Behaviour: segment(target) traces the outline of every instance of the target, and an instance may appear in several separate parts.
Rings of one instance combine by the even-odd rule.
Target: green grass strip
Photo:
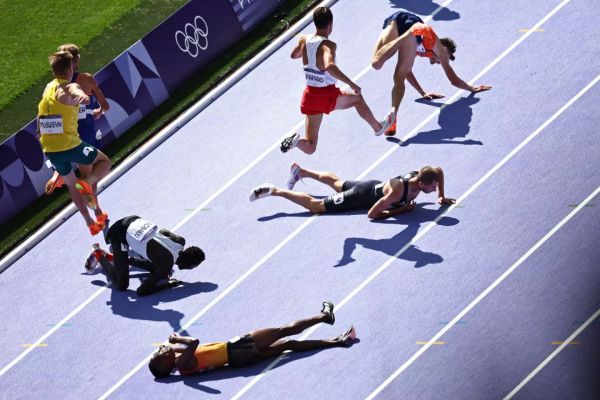
[[[55,51],[61,43],[75,43],[80,47],[81,53],[80,70],[84,72],[95,72],[107,64],[187,2],[186,0],[104,0],[100,2],[53,0],[50,5],[47,1],[37,0],[18,1],[10,0],[0,0],[0,71],[0,143],[34,118],[37,112],[37,104],[44,87],[52,78],[47,59],[48,55]]]
[[[207,66],[159,107],[103,151],[111,158],[115,166],[168,123],[174,119],[245,62],[261,50],[307,12],[321,0],[289,0],[282,5],[273,18],[269,18],[254,30],[251,34],[221,55],[218,59]],[[50,197],[44,196],[1,227],[0,238],[0,258],[17,245],[68,204],[70,200],[65,190],[61,188]],[[88,234],[81,222],[82,234]],[[78,214],[73,218],[81,218]],[[138,37],[145,35],[141,33]]]

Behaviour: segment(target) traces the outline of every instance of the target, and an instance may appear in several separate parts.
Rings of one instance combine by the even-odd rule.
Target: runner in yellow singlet
[[[38,125],[37,129],[43,151],[59,173],[63,178],[72,200],[82,215],[92,235],[97,234],[103,229],[107,215],[102,213],[96,215],[96,221],[91,217],[86,207],[86,199],[91,208],[97,208],[97,196],[92,187],[110,170],[111,163],[106,155],[81,140],[77,130],[77,125],[79,105],[89,103],[90,99],[77,83],[70,82],[73,73],[72,56],[69,52],[64,51],[54,53],[48,58],[55,79],[46,86],[38,106]],[[71,164],[91,165],[90,174],[84,179],[77,179],[73,171]]]

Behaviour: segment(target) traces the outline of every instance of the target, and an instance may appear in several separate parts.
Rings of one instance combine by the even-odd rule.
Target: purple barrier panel
[[[158,72],[169,91],[172,91],[196,73],[218,54],[238,41],[244,34],[234,12],[227,1],[197,0],[187,4],[170,17],[167,23],[162,24],[142,39]]]
[[[177,88],[225,49],[234,44],[279,5],[283,1],[277,0],[191,0],[147,35],[98,72],[95,77],[110,106],[110,111],[94,122],[99,149],[104,148],[138,122],[169,97],[169,93]],[[52,174],[52,170],[44,165],[46,160],[35,134],[36,123],[35,119],[0,145],[0,226],[42,195],[45,184]]]
[[[251,30],[267,16],[286,0],[228,0],[234,10],[240,24],[245,32],[247,32]]]

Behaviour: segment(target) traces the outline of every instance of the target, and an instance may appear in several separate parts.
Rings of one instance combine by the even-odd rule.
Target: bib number
[[[338,193],[332,196],[332,201],[333,199],[334,204],[338,205],[342,203],[343,203],[344,199],[344,193],[342,192],[340,193]]]
[[[79,104],[78,118],[79,120],[84,119],[86,119],[87,112],[86,107],[84,104]]]
[[[50,115],[46,116],[41,116],[39,119],[39,128],[41,134],[61,134],[64,132],[63,125],[63,120],[61,115]]]
[[[128,233],[131,237],[140,242],[144,240],[147,236],[153,232],[157,226],[153,223],[143,219],[139,218],[131,223],[127,230]]]

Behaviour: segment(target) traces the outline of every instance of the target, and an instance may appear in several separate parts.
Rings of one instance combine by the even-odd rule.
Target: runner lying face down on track
[[[320,315],[310,318],[296,321],[288,325],[275,328],[260,329],[231,339],[227,342],[209,343],[200,345],[198,339],[190,337],[181,336],[176,333],[170,335],[168,344],[161,345],[153,355],[149,363],[149,369],[156,378],[166,378],[177,369],[181,375],[188,375],[226,366],[236,368],[249,366],[262,360],[276,357],[287,351],[301,352],[336,347],[351,347],[356,337],[354,326],[336,338],[327,340],[291,340],[286,337],[299,334],[310,327],[320,323],[335,324],[334,305],[329,302],[324,302]]]
[[[93,272],[97,262],[101,265],[108,279],[118,291],[125,291],[129,285],[129,269],[130,265],[144,269],[150,272],[150,276],[144,280],[137,290],[138,295],[142,296],[149,295],[161,290],[181,285],[180,281],[171,278],[174,263],[181,270],[192,269],[198,266],[205,258],[204,252],[200,248],[193,246],[185,248],[185,239],[165,229],[159,229],[156,224],[134,215],[123,218],[111,225],[106,234],[106,241],[110,246],[111,255],[95,245],[86,263],[86,271]],[[129,257],[129,251],[135,253],[136,257]]]
[[[439,38],[430,26],[426,25],[420,17],[405,11],[399,11],[385,19],[382,32],[376,43],[372,61],[372,67],[377,70],[381,69],[386,61],[397,53],[398,57],[394,74],[394,85],[392,91],[392,110],[396,116],[405,91],[405,80],[411,84],[423,98],[428,100],[443,98],[441,94],[427,92],[423,90],[412,71],[413,64],[416,56],[429,58],[431,65],[440,64],[451,84],[456,87],[475,93],[488,90],[493,87],[486,85],[473,86],[464,81],[458,76],[450,65],[450,61],[455,59],[456,43],[450,38]],[[393,124],[385,134],[389,136],[396,134],[396,124],[395,119]]]
[[[277,188],[272,183],[266,183],[253,189],[250,195],[250,201],[269,196],[280,196],[302,206],[312,213],[335,213],[359,210],[368,210],[368,217],[372,219],[383,219],[409,211],[413,210],[415,205],[414,200],[420,192],[429,193],[438,190],[438,203],[445,205],[455,203],[454,199],[446,198],[444,192],[444,176],[442,168],[425,166],[419,171],[414,171],[407,174],[393,178],[385,182],[376,180],[360,181],[344,181],[332,172],[308,170],[295,163],[291,166],[288,184],[289,190]],[[338,193],[323,199],[318,199],[306,193],[293,191],[295,183],[302,178],[311,178],[329,186]]]
[[[317,29],[315,34],[302,36],[297,45],[293,50],[291,56],[294,59],[302,58],[307,85],[304,91],[301,103],[301,113],[306,115],[305,130],[305,138],[300,139],[300,134],[296,133],[284,139],[281,144],[281,151],[285,153],[296,146],[307,155],[315,152],[317,146],[319,130],[324,114],[328,114],[334,110],[341,110],[354,107],[358,113],[371,127],[376,135],[380,135],[388,129],[394,120],[391,113],[381,121],[376,120],[361,93],[361,88],[343,73],[335,63],[337,44],[328,39],[333,27],[333,16],[330,9],[326,7],[319,7],[314,11],[313,20]],[[335,84],[339,80],[347,84],[353,92],[343,92]]]

